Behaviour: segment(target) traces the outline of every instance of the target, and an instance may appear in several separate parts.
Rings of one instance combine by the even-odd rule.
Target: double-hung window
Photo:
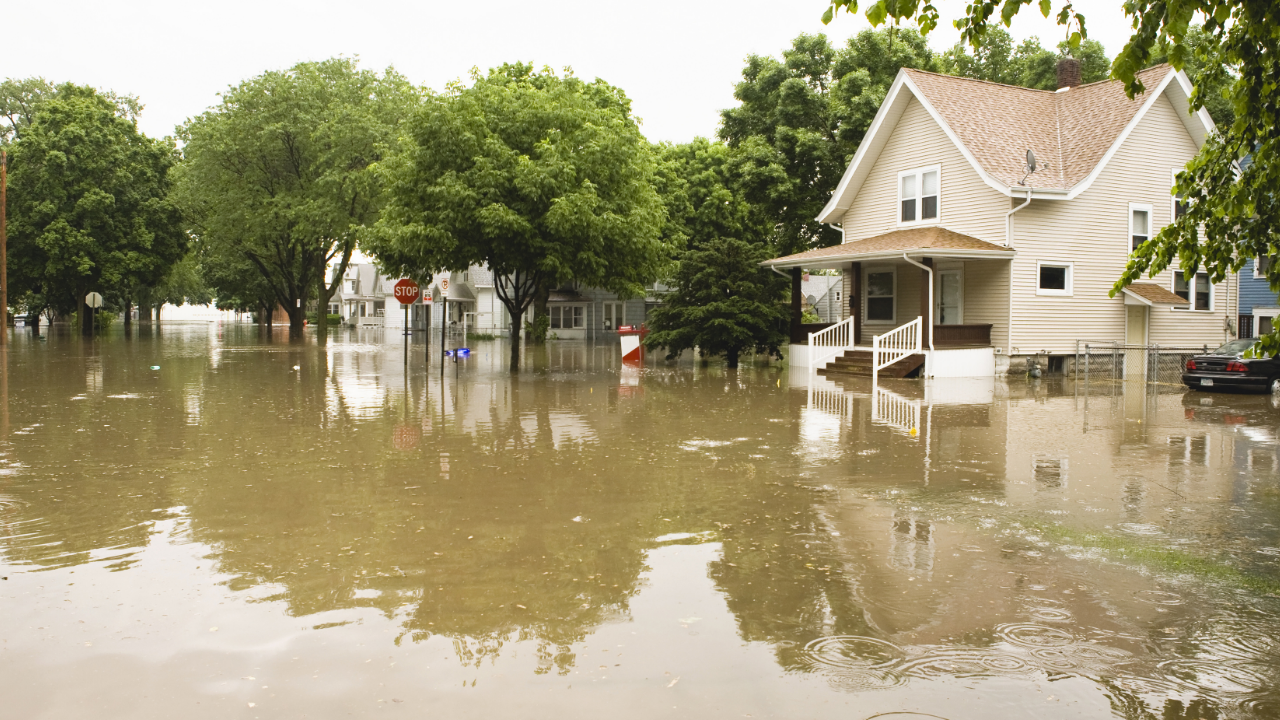
[[[550,329],[575,329],[584,327],[584,307],[580,305],[568,306],[553,305],[548,307]]]
[[[1188,206],[1188,201],[1181,196],[1175,194],[1171,200],[1171,216],[1175,222],[1184,215],[1186,214]],[[1179,171],[1177,168],[1171,170],[1173,186],[1176,186],[1177,180],[1177,175]]]
[[[866,296],[866,319],[870,322],[893,322],[895,318],[894,296],[895,284],[895,272],[891,269],[882,269],[867,271]]]
[[[900,224],[908,224],[935,221],[939,218],[940,206],[940,165],[903,172],[899,174],[899,202]]]
[[[1268,256],[1259,256],[1254,261],[1253,277],[1256,279],[1265,279],[1272,263],[1272,257]]]
[[[1148,205],[1130,203],[1129,207],[1131,246],[1131,250],[1135,250],[1142,244],[1150,239],[1151,233],[1152,207]]]
[[[1209,281],[1208,274],[1204,272],[1198,272],[1192,277],[1188,277],[1182,270],[1174,271],[1174,283],[1173,292],[1180,297],[1188,302],[1191,310],[1206,311],[1212,310],[1212,287]]]

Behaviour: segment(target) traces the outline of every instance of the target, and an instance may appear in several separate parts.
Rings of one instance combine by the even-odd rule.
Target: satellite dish
[[[1034,173],[1037,168],[1037,164],[1036,159],[1032,150],[1028,149],[1026,152],[1026,166],[1028,173]]]

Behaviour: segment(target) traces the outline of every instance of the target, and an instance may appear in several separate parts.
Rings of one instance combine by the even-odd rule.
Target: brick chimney
[[[1078,59],[1067,57],[1059,60],[1057,64],[1057,86],[1059,90],[1066,88],[1078,87],[1081,83],[1081,64]]]

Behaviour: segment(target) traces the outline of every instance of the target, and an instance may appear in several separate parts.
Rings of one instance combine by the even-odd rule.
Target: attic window
[[[935,166],[899,173],[899,187],[900,223],[905,224],[936,220],[939,216],[940,176],[940,166]]]

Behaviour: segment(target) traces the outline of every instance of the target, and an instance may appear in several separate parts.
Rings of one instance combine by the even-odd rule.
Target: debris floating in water
[[[153,365],[149,367],[152,370],[159,370],[161,366],[157,365]]]

